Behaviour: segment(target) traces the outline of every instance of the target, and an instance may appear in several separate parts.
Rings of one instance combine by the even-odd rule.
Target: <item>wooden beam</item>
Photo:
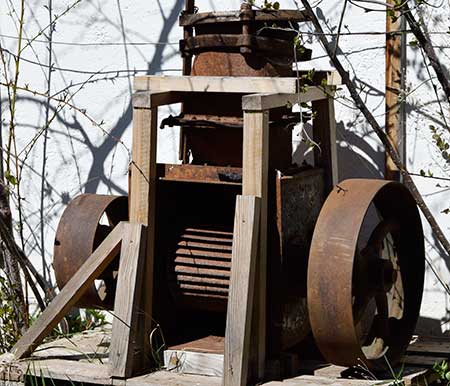
[[[146,92],[135,94],[133,101],[133,137],[132,154],[131,177],[129,190],[130,202],[130,221],[143,224],[147,227],[145,263],[141,268],[144,272],[144,282],[139,307],[141,311],[141,316],[137,322],[137,326],[130,326],[139,332],[138,340],[141,345],[140,363],[135,363],[129,366],[137,370],[146,368],[151,365],[151,349],[148,337],[152,329],[153,281],[155,222],[155,208],[156,176],[157,166],[156,162],[157,150],[157,139],[158,121],[157,106],[153,105],[154,100],[153,96],[158,94]],[[161,103],[170,101],[170,93],[163,93],[166,95],[159,97]],[[146,93],[148,97],[138,97]]]
[[[386,66],[385,89],[385,104],[386,112],[385,121],[386,133],[392,143],[398,150],[399,142],[400,114],[400,106],[398,102],[401,86],[401,38],[400,34],[392,35],[387,34],[386,37]],[[400,180],[400,172],[387,152],[385,158],[385,178],[391,180]],[[395,14],[399,17],[396,21],[392,21],[392,17],[386,12],[386,32],[398,32],[401,28],[401,19],[398,12]],[[395,5],[394,0],[388,0],[388,3]]]
[[[297,78],[291,78],[252,77],[229,77],[207,76],[141,76],[134,79],[134,87],[136,91],[154,91],[193,92],[218,92],[241,93],[278,93],[282,92],[291,93],[295,93],[297,89]]]
[[[339,181],[338,178],[338,162],[337,155],[336,132],[336,125],[334,107],[334,100],[332,96],[330,96],[326,99],[312,102],[314,118],[313,116],[313,139],[320,147],[320,149],[316,148],[314,150],[314,154],[315,166],[323,168],[325,176],[325,193],[328,194]]]
[[[253,312],[252,336],[255,341],[251,344],[253,352],[250,355],[257,358],[257,372],[252,373],[262,379],[264,377],[266,344],[266,305],[267,245],[267,211],[268,181],[269,125],[269,115],[268,111],[255,112],[253,111],[244,111],[243,156],[243,180],[242,195],[257,196],[261,200],[260,209],[260,232],[256,268],[255,305]]]
[[[242,100],[242,106],[243,110],[254,111],[261,111],[301,103],[327,99],[327,95],[324,91],[324,88],[315,86],[310,86],[305,91],[298,93],[262,93],[244,96]]]
[[[75,304],[86,290],[111,262],[118,253],[120,246],[124,229],[123,223],[119,223],[106,238],[62,289],[40,316],[25,333],[12,349],[12,352],[18,360],[31,353],[53,329]]]
[[[277,78],[269,77],[230,77],[208,76],[139,76],[134,78],[134,88],[137,92],[144,91],[149,91],[155,94],[162,92],[169,92],[176,95],[179,92],[219,92],[250,94],[259,93],[282,94],[295,94],[299,91],[297,78],[293,77],[281,77]],[[334,71],[316,75],[318,78],[325,79],[328,87],[341,85],[341,77]]]
[[[164,366],[167,371],[185,374],[203,375],[208,377],[212,376],[217,377],[223,377],[224,361],[224,354],[218,354],[210,353],[176,350],[170,349],[164,351]]]
[[[178,103],[182,101],[182,97],[179,93],[168,91],[150,91],[147,90],[143,91],[139,91],[134,93],[132,97],[133,108],[140,109],[147,109],[156,108],[160,106],[169,104]]]
[[[230,289],[228,303],[225,340],[224,373],[224,386],[246,386],[248,382],[248,372],[250,345],[250,338],[254,296],[256,259],[258,246],[260,211],[260,199],[254,196],[237,196],[234,227]]]
[[[121,378],[128,378],[133,374],[134,356],[142,354],[135,350],[138,336],[136,328],[139,314],[139,309],[142,292],[143,274],[142,268],[145,264],[145,249],[146,235],[145,228],[142,224],[134,223],[124,224],[125,229],[122,243],[120,261],[115,298],[114,313],[114,319],[112,325],[111,342],[110,346],[109,363],[111,376]]]
[[[138,307],[142,316],[137,322],[137,327],[130,326],[140,332],[137,340],[141,346],[140,364],[136,363],[128,365],[135,369],[148,368],[151,361],[151,349],[148,337],[152,329],[153,279],[154,251],[155,221],[155,210],[156,204],[155,200],[157,168],[156,159],[157,154],[158,106],[181,102],[180,95],[174,92],[166,91],[142,91],[133,94],[133,137],[131,175],[129,188],[130,206],[130,221],[142,224],[147,227],[145,259],[145,264],[141,267],[145,278],[143,286],[141,299]]]

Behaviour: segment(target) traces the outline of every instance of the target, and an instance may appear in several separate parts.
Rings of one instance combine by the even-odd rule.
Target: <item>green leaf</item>
[[[5,173],[5,177],[8,182],[13,185],[17,185],[18,183],[18,182],[15,176],[11,174],[9,170],[8,169]]]
[[[280,8],[280,3],[278,2],[274,2],[273,5],[272,5],[275,10],[279,10]]]
[[[425,171],[422,169],[420,171],[420,175],[423,177],[427,176],[426,175]]]

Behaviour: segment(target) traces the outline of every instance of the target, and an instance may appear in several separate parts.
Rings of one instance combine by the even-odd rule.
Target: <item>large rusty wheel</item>
[[[128,220],[128,211],[127,196],[113,196],[89,194],[83,194],[72,200],[63,213],[56,232],[53,263],[57,284],[61,290],[97,247],[106,237],[115,225],[124,220]],[[92,308],[113,309],[115,286],[115,279],[117,272],[118,259],[116,258],[112,264],[106,270],[84,294],[76,305],[81,308]]]
[[[313,335],[320,351],[328,362],[344,366],[366,366],[373,370],[385,370],[389,364],[393,366],[401,360],[413,334],[419,314],[423,289],[425,260],[423,234],[420,217],[414,200],[408,189],[399,183],[380,180],[355,180],[342,181],[328,197],[321,211],[315,229],[311,246],[308,270],[308,308]]]

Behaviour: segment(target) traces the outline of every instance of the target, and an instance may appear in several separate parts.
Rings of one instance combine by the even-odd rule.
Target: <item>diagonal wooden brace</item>
[[[86,290],[94,281],[106,268],[117,254],[121,245],[123,235],[130,231],[130,224],[121,221],[112,231],[81,267],[28,330],[25,333],[12,349],[12,353],[19,359],[29,355],[56,326],[75,304]]]

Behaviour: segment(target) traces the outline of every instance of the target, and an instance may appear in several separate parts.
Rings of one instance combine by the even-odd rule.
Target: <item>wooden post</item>
[[[141,299],[137,308],[141,317],[138,318],[136,330],[140,333],[136,340],[139,346],[135,348],[140,354],[133,359],[139,358],[140,363],[129,363],[133,371],[148,368],[151,364],[151,349],[149,337],[153,327],[152,321],[153,283],[154,253],[155,219],[156,168],[158,119],[157,110],[158,106],[179,102],[181,97],[175,93],[164,91],[155,93],[144,91],[133,94],[133,135],[132,158],[130,186],[130,221],[142,224],[147,227],[146,242],[145,263],[142,268],[144,276]],[[134,329],[135,325],[130,327]]]
[[[332,95],[330,95],[325,99],[317,100],[312,103],[313,111],[315,115],[313,119],[313,140],[320,145],[320,150],[315,148],[314,153],[315,165],[324,169],[326,194],[328,194],[338,182],[338,168],[336,142],[336,125],[334,109],[334,100]]]
[[[136,349],[141,351],[140,363],[129,363],[129,366],[137,370],[149,367],[151,363],[151,350],[149,338],[152,328],[153,282],[154,252],[155,218],[155,208],[157,138],[158,119],[157,106],[152,106],[151,101],[144,97],[140,97],[139,93],[133,97],[133,135],[131,175],[130,196],[130,221],[143,224],[147,227],[145,261],[143,267],[144,277],[141,300],[138,304],[141,316],[137,322],[137,328],[139,335],[137,339],[140,345]]]
[[[260,199],[253,196],[237,196],[234,226],[230,293],[228,300],[227,318],[225,340],[224,365],[224,371],[223,386],[247,386],[248,362],[250,347],[250,337],[254,296],[256,258],[258,246],[260,211]]]
[[[129,377],[133,374],[133,370],[136,342],[138,336],[136,328],[139,314],[139,303],[142,294],[143,274],[142,268],[145,263],[145,227],[140,224],[132,223],[126,225],[127,230],[124,235],[122,242],[120,261],[115,298],[114,313],[115,318],[113,319],[109,359],[110,371],[112,377],[125,378]]]
[[[119,223],[100,245],[84,263],[76,273],[61,290],[39,317],[25,333],[12,349],[16,359],[20,359],[31,353],[57,325],[61,320],[70,310],[94,281],[106,268],[117,254],[119,250],[124,230],[123,223]]]
[[[386,34],[386,70],[385,101],[386,115],[385,120],[386,134],[398,151],[399,141],[398,137],[400,125],[400,107],[398,103],[398,98],[400,93],[401,83],[401,35],[392,35]],[[400,172],[387,152],[386,151],[385,166],[385,178],[391,180],[400,180]],[[393,22],[390,15],[386,13],[386,32],[396,32],[400,30],[401,26],[400,18]],[[388,3],[395,5],[394,0],[388,0]]]
[[[253,195],[261,199],[259,245],[256,269],[255,306],[253,313],[253,329],[252,336],[256,340],[252,346],[256,352],[257,364],[257,374],[261,379],[264,378],[266,345],[266,286],[267,264],[267,211],[268,177],[269,115],[268,111],[250,111],[246,110],[244,114],[243,155],[243,176],[242,195]]]

